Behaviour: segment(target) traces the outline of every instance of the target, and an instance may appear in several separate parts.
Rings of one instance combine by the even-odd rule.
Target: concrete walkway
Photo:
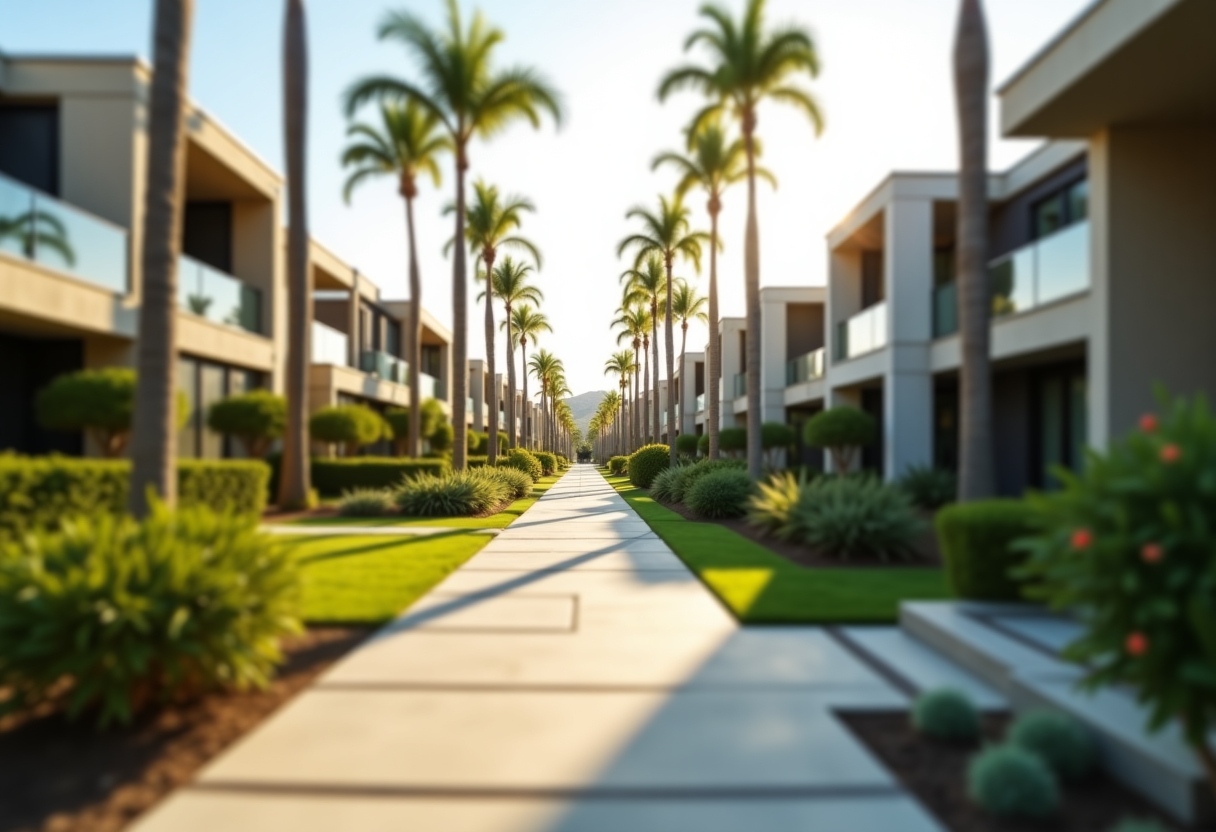
[[[727,832],[935,832],[940,829],[835,719],[839,709],[905,708],[907,699],[821,629],[802,627],[741,628],[591,466],[578,466],[565,475],[539,502],[402,617],[358,649],[135,826],[141,832],[288,831],[435,832]]]

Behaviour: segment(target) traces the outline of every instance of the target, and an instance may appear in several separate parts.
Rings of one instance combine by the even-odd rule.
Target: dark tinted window
[[[57,105],[0,105],[0,171],[18,180],[52,195],[59,196],[58,153],[59,118]]]

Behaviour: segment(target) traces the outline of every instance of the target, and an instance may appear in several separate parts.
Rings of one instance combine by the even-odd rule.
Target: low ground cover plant
[[[22,540],[0,544],[0,688],[8,691],[1,708],[18,711],[51,700],[65,707],[70,717],[92,712],[101,724],[129,721],[144,705],[218,688],[265,686],[280,658],[278,637],[298,631],[298,577],[293,562],[275,540],[257,531],[257,517],[217,513],[201,507],[173,512],[157,505],[141,524],[127,517],[106,515],[66,522],[61,532],[34,531]]]
[[[957,476],[952,472],[944,469],[927,466],[910,466],[898,481],[899,486],[904,489],[917,507],[932,511],[955,501],[957,497]]]
[[[1014,576],[1014,570],[1027,560],[1026,552],[1015,547],[1015,542],[1030,533],[1033,513],[1029,504],[1022,500],[996,499],[950,505],[938,512],[935,521],[937,534],[947,574],[954,594],[960,598],[978,600],[1021,600],[1023,582]]]
[[[670,447],[665,444],[649,444],[632,453],[627,464],[628,475],[632,484],[641,488],[649,488],[657,476],[670,467]]]
[[[739,517],[746,512],[748,502],[755,490],[754,483],[745,471],[733,468],[722,468],[710,472],[698,478],[687,491],[684,500],[688,508],[698,516],[711,519],[721,519]]]

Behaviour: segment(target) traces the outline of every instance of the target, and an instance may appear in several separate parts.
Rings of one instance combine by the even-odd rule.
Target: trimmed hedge
[[[423,475],[444,475],[450,471],[450,463],[445,459],[418,459],[383,457],[359,457],[346,459],[313,459],[311,463],[311,475],[312,485],[322,497],[338,497],[344,492],[362,488],[381,489],[399,487],[406,478],[411,480]]]
[[[33,458],[0,454],[0,540],[17,538],[36,530],[58,529],[62,520],[75,516],[120,515],[125,513],[130,470],[130,461],[85,459],[54,456]],[[245,460],[180,460],[178,464],[179,480],[179,505],[184,508],[202,506],[218,511],[231,510],[241,514],[260,515],[265,507],[271,470],[264,462]]]
[[[541,463],[544,476],[551,476],[557,472],[558,468],[558,459],[556,455],[552,453],[543,451],[531,451],[532,455]]]
[[[627,469],[631,484],[640,488],[649,488],[655,479],[661,472],[670,468],[670,447],[665,444],[651,444],[637,450],[629,458]]]
[[[682,456],[691,458],[697,456],[700,437],[695,434],[683,433],[676,436],[676,445],[677,453]],[[706,435],[706,446],[708,446],[708,438]]]
[[[945,507],[936,515],[936,530],[952,592],[959,598],[981,600],[1022,600],[1021,584],[1010,575],[1010,570],[1022,565],[1027,557],[1027,553],[1013,549],[1012,542],[1030,533],[1031,508],[1024,501],[999,499],[957,504]]]

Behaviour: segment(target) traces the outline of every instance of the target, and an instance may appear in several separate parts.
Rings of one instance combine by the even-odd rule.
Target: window
[[[1087,218],[1088,198],[1088,183],[1085,178],[1074,182],[1034,204],[1032,208],[1032,226],[1035,239],[1046,237],[1072,224],[1083,221]]]
[[[178,385],[185,395],[187,416],[178,436],[178,456],[182,458],[199,458],[216,459],[243,456],[243,450],[238,442],[209,430],[206,426],[206,412],[212,404],[229,396],[244,393],[262,386],[262,373],[209,362],[188,356],[180,356],[178,363]]]
[[[0,171],[30,186],[54,196],[59,196],[59,109],[57,104],[6,104],[0,104]]]

